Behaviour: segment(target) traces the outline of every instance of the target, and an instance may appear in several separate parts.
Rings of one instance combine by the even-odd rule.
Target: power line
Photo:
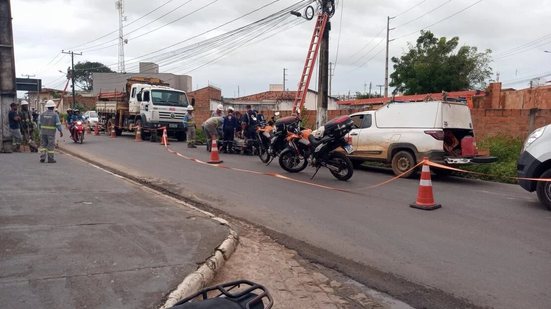
[[[399,28],[409,24],[420,19],[437,10],[441,8],[452,1],[453,0],[447,0],[438,6],[419,16],[409,21],[399,25],[394,28]]]
[[[475,2],[452,14],[433,23],[418,30],[405,35],[400,36],[394,39],[399,39],[410,36],[417,33],[422,30],[425,30],[431,27],[449,19],[473,7],[483,1],[484,0],[479,0]]]
[[[137,19],[126,24],[124,27],[127,27],[133,24],[151,14],[163,7],[174,0],[169,0],[154,9],[143,15]],[[73,49],[79,48],[82,47],[106,37],[119,31],[119,29],[117,29],[113,31],[96,38],[90,41],[83,43],[72,48]]]

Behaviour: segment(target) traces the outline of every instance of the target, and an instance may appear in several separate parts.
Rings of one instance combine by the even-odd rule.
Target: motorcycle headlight
[[[542,136],[544,132],[546,127],[542,127],[540,128],[539,128],[534,131],[529,135],[524,144],[523,151],[530,145],[535,141]]]
[[[82,121],[77,121],[77,125],[82,125]]]

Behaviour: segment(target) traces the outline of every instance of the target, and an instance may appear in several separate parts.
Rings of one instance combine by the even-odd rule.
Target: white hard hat
[[[227,108],[228,111],[234,111],[234,108],[230,106],[230,107]]]
[[[24,105],[29,105],[29,104],[26,100],[24,100],[22,101],[21,102],[22,107]]]
[[[187,107],[187,111],[193,111],[194,109],[195,108],[191,105],[188,105]]]
[[[275,116],[279,116],[280,114],[279,110],[278,112],[277,110],[275,113]]]
[[[222,104],[218,104],[217,109],[218,110],[223,111],[223,105]]]
[[[55,104],[53,100],[48,100],[45,105],[46,109],[47,108],[55,107]]]

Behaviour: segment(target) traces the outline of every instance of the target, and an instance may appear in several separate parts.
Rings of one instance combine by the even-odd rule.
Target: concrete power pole
[[[119,40],[118,63],[118,69],[119,73],[125,73],[125,63],[124,48],[124,44],[128,41],[124,39],[123,28],[123,21],[124,23],[126,17],[122,14],[124,14],[124,5],[123,0],[119,0],[115,2],[117,10],[118,10],[119,14]]]
[[[66,51],[62,50],[62,53],[71,55],[71,72],[72,92],[72,108],[75,108],[76,99],[75,90],[75,83],[74,85],[75,80],[74,67],[74,55],[82,55],[82,53],[76,53],[72,51]]]
[[[16,101],[15,65],[11,9],[10,0],[0,0],[0,59],[3,59],[0,62],[0,152],[4,153],[8,152],[12,152],[11,143],[11,135],[8,126],[8,115],[11,103]]]
[[[390,28],[390,20],[396,18],[394,17],[387,17],[387,22],[386,43],[386,47],[385,66],[385,70],[384,97],[387,98],[388,96],[388,73],[389,53],[389,44],[391,40],[389,39],[389,35],[390,31],[396,29],[394,28]]]
[[[287,69],[285,68],[283,68],[283,91],[286,91],[286,82],[287,80],[286,75],[287,75],[286,73]]]
[[[331,24],[328,19],[321,43],[319,54],[319,74],[318,87],[317,112],[316,127],[319,127],[327,122],[328,97],[329,63],[329,35]],[[329,14],[335,4],[333,0],[321,0],[322,9],[325,14]]]

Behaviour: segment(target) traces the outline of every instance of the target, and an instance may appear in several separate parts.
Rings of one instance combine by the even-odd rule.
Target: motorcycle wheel
[[[258,155],[260,159],[263,163],[267,163],[269,162],[271,157],[266,148],[265,147],[261,145],[258,150]]]
[[[280,154],[279,159],[279,163],[282,168],[288,172],[293,173],[297,173],[305,169],[308,163],[308,159],[301,154],[296,155],[296,153],[290,149],[286,149]]]
[[[338,171],[330,170],[333,176],[337,178],[338,180],[345,181],[351,178],[353,174],[353,164],[347,156],[342,153],[338,152],[334,152],[329,155],[329,158],[327,164],[338,168]]]
[[[80,132],[78,135],[78,140],[80,144],[82,144],[84,139],[84,132]]]

